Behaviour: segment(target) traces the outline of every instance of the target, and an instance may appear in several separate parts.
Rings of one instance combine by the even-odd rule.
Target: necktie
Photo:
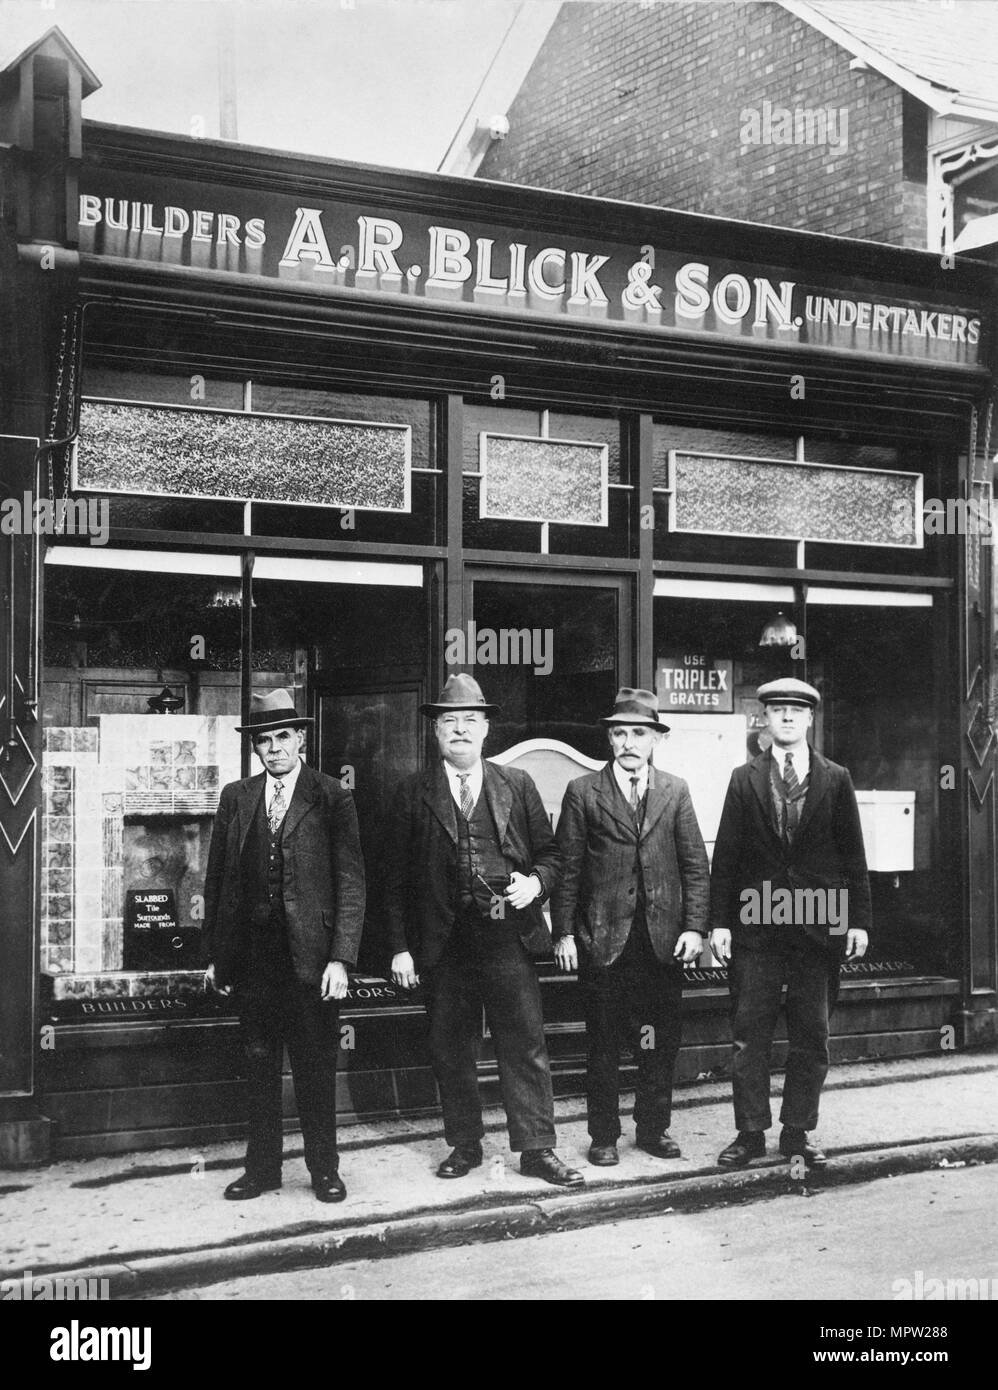
[[[799,812],[798,795],[800,786],[794,765],[792,756],[788,751],[785,755],[783,775],[785,791],[785,799],[783,804],[784,816],[784,831],[789,844],[793,843],[799,820]]]
[[[638,791],[640,778],[633,775],[630,779],[631,792],[630,793],[630,806],[636,817],[638,813],[640,799]]]
[[[460,783],[460,800],[461,810],[466,820],[470,820],[473,813],[475,804],[468,784],[471,773],[458,774]]]
[[[283,782],[279,779],[275,779],[274,786],[274,794],[269,815],[269,823],[270,831],[274,836],[278,833],[286,812],[286,806]]]
[[[783,778],[788,795],[792,795],[796,791],[799,786],[799,782],[796,773],[792,756],[788,751],[785,756]]]

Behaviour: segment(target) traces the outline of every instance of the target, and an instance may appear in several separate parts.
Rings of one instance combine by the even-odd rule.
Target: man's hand
[[[214,963],[210,963],[205,972],[205,980],[207,988],[226,997],[231,994],[231,986],[219,987],[216,983],[216,975]]]
[[[724,965],[729,964],[731,957],[731,930],[724,928],[716,928],[709,934],[709,944],[716,958]]]
[[[864,929],[848,929],[846,948],[846,960],[852,959],[859,960],[866,954],[869,942],[868,934]]]
[[[679,959],[684,964],[689,964],[697,960],[703,950],[703,938],[699,932],[691,931],[684,931],[678,939],[674,952],[674,958]]]
[[[348,986],[348,978],[346,966],[341,961],[331,961],[326,965],[321,982],[321,999],[341,1000],[346,997]]]
[[[392,980],[397,986],[407,989],[415,987],[419,982],[419,977],[416,972],[412,955],[408,952],[400,952],[393,957],[390,970]]]
[[[526,876],[514,870],[510,876],[510,883],[505,890],[505,899],[514,909],[521,910],[543,895],[543,888],[536,874]]]
[[[565,972],[570,972],[578,970],[578,953],[573,935],[565,935],[556,942],[554,948],[554,958],[559,969]]]

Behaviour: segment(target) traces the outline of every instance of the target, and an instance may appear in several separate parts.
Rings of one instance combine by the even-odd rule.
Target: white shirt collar
[[[302,766],[302,762],[300,758],[293,771],[280,778],[284,789],[284,798],[286,807],[290,804]],[[275,785],[277,779],[267,770],[266,775],[266,805],[269,813],[276,792]]]
[[[632,774],[622,767],[615,758],[612,763],[613,775],[625,799],[630,803],[631,793],[631,781],[632,775],[638,777],[638,786],[637,791],[639,800],[645,793],[649,783],[649,777],[650,765],[646,763],[638,773]]]
[[[472,768],[461,770],[456,768],[446,760],[442,760],[444,769],[447,775],[451,793],[456,803],[460,807],[461,801],[460,792],[461,788],[460,777],[465,770],[469,775],[468,784],[474,803],[477,803],[482,791],[484,776],[483,762],[480,758]]]

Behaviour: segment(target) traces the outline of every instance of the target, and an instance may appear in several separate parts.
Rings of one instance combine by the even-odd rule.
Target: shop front
[[[672,731],[660,760],[688,779],[709,846],[731,769],[764,745],[755,687],[790,672],[822,689],[816,746],[851,770],[861,805],[875,901],[871,955],[847,970],[833,1044],[835,1058],[890,1057],[994,1040],[996,971],[990,520],[993,285],[984,266],[945,267],[927,255],[545,192],[348,165],[79,122],[80,75],[65,88],[80,134],[60,164],[14,144],[22,200],[18,235],[3,246],[4,312],[22,350],[5,367],[4,507],[27,494],[48,501],[53,524],[1,535],[11,613],[5,653],[0,869],[6,877],[3,990],[9,1153],[78,1154],[204,1141],[238,1133],[241,1114],[237,1025],[225,1001],[205,992],[201,938],[205,857],[221,785],[255,769],[236,732],[254,688],[287,687],[315,722],[306,757],[354,791],[371,890],[362,953],[345,1012],[340,1111],[356,1117],[414,1113],[435,1107],[420,1000],[393,987],[379,896],[385,813],[398,780],[434,754],[419,708],[455,669],[471,671],[499,706],[485,752],[529,768],[554,819],[566,781],[605,759],[599,720],[622,683],[656,688]],[[682,1079],[725,1070],[728,1048],[726,977],[707,952],[690,974]],[[539,964],[557,1088],[581,1090],[583,1035],[574,982]],[[39,50],[21,61],[57,63],[72,74],[73,58]],[[483,1021],[483,1078],[495,1078]]]

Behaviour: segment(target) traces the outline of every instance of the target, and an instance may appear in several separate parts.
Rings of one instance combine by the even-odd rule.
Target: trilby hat
[[[264,694],[253,693],[251,697],[251,709],[249,718],[246,724],[237,727],[237,732],[254,735],[286,727],[303,728],[313,724],[315,719],[297,714],[291,694],[285,689],[280,688]]]
[[[486,702],[484,695],[477,681],[471,676],[461,673],[456,673],[449,676],[438,701],[425,703],[420,707],[421,713],[435,717],[442,713],[475,710],[487,715],[500,712],[500,706]]]
[[[669,732],[669,726],[663,723],[659,716],[658,697],[647,689],[622,687],[617,692],[613,713],[600,719],[604,725],[625,724],[635,725],[646,724],[665,732]]]

